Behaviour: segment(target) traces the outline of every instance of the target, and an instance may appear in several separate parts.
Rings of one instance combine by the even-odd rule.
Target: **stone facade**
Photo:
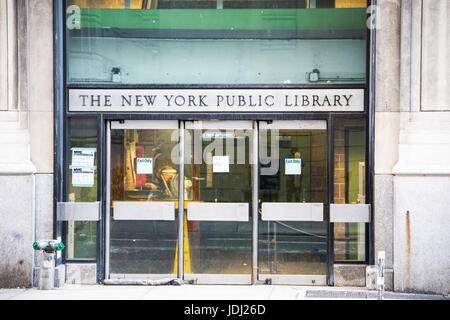
[[[400,85],[400,42],[401,10],[402,0],[379,0],[377,4],[377,19],[375,61],[375,110],[374,172],[373,185],[374,201],[374,242],[375,258],[378,251],[385,251],[386,262],[385,285],[386,290],[393,290],[393,219],[393,205],[394,197],[392,191],[393,178],[392,169],[398,158],[399,122],[399,115],[400,103],[399,99]]]
[[[393,169],[393,185],[394,201],[393,205],[394,249],[394,289],[399,291],[446,294],[450,293],[450,252],[445,244],[449,241],[450,220],[447,213],[448,199],[447,193],[450,181],[450,101],[447,86],[449,74],[448,52],[450,43],[449,32],[450,4],[446,1],[423,1],[404,1],[402,9],[401,54],[402,58],[400,80],[400,122],[398,154],[398,161]]]
[[[53,237],[53,51],[53,4],[51,0],[5,0],[0,2],[0,151],[0,217],[2,221],[0,231],[3,240],[0,245],[0,287],[32,286],[34,269],[39,267],[39,253],[34,252],[31,245],[35,239],[49,238]]]
[[[450,255],[444,244],[449,241],[450,222],[444,208],[448,200],[447,189],[450,182],[450,138],[449,91],[443,88],[448,81],[449,65],[446,56],[449,46],[449,31],[448,23],[450,11],[448,1],[379,0],[378,4],[381,23],[377,32],[376,75],[374,205],[375,209],[375,251],[386,251],[387,287],[396,291],[447,294],[450,290],[450,283],[444,279],[450,279]]]

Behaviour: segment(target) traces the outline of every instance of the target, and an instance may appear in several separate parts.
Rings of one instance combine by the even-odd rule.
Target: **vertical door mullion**
[[[105,198],[105,276],[104,274],[105,279],[109,279],[110,275],[110,268],[109,270],[110,264],[110,215],[111,205],[110,192],[111,178],[110,180],[111,168],[111,122],[107,120],[106,127],[106,176],[105,187],[106,191]]]
[[[103,212],[104,206],[104,188],[103,188],[105,176],[105,165],[104,167],[105,159],[105,146],[104,142],[105,138],[105,124],[103,115],[99,115],[97,118],[98,138],[97,143],[98,152],[97,155],[97,187],[97,201],[99,201],[101,205],[100,207],[101,212],[100,219],[97,224],[97,239],[103,239],[104,230],[104,226],[103,222],[105,215]],[[97,282],[101,282],[105,278],[104,271],[104,242],[97,240]]]
[[[330,207],[334,200],[334,139],[333,141],[334,133],[334,119],[332,115],[330,115],[328,121],[327,131],[328,137],[328,154],[327,158],[328,164],[328,203],[326,215],[327,228],[328,246],[328,285],[333,286],[334,284],[334,223],[330,223]]]
[[[178,278],[183,280],[184,276],[184,146],[184,133],[185,135],[184,126],[184,121],[179,121],[179,184],[178,215],[178,221],[179,225],[178,234],[178,244],[179,242],[178,251]]]
[[[253,156],[253,164],[252,171],[253,169],[252,194],[253,197],[252,202],[252,209],[253,225],[252,232],[253,238],[252,242],[253,252],[252,258],[253,272],[253,284],[256,284],[258,277],[258,214],[259,206],[258,200],[259,184],[258,186],[259,178],[258,173],[259,157],[259,138],[258,121],[255,121],[253,131],[253,144],[252,148]]]

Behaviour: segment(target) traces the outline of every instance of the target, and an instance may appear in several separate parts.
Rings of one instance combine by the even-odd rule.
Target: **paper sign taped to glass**
[[[229,171],[229,156],[213,156],[213,172],[216,173],[228,173]]]
[[[302,162],[301,158],[286,158],[285,161],[285,175],[301,175],[301,162]]]
[[[92,187],[94,184],[94,179],[95,167],[80,167],[72,166],[72,186],[77,187]]]
[[[94,165],[94,160],[96,149],[94,148],[72,148],[72,166],[77,167],[93,167]]]
[[[153,159],[151,158],[136,158],[136,173],[139,174],[153,174]]]

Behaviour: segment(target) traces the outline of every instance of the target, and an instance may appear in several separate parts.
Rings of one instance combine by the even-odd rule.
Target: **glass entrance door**
[[[252,151],[253,129],[251,121],[199,121],[185,123],[185,183],[193,188],[188,191],[184,248],[185,255],[184,270],[184,280],[192,280],[196,283],[235,284],[250,284],[252,279],[252,160]]]
[[[106,229],[107,236],[106,243],[106,275],[113,279],[118,278],[136,278],[141,279],[150,278],[162,278],[168,275],[176,277],[177,273],[176,253],[178,241],[178,225],[176,211],[178,204],[178,129],[178,121],[128,121],[112,121],[108,139],[109,149],[108,155],[109,167],[107,199],[110,214]]]
[[[277,121],[269,122],[259,121],[259,150],[260,162],[259,191],[260,213],[258,227],[258,252],[259,280],[277,284],[307,284],[326,285],[328,248],[327,224],[324,210],[327,203],[327,132],[326,121]]]
[[[106,224],[106,276],[112,278],[159,279],[169,277],[179,277],[197,284],[250,284],[259,281],[283,284],[307,284],[326,285],[328,270],[328,239],[325,209],[328,203],[327,125],[326,121],[204,121],[155,121],[125,120],[108,122],[107,139],[108,143],[107,210],[110,214]]]

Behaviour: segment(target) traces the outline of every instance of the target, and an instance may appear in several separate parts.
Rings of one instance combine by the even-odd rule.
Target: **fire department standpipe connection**
[[[55,252],[60,251],[64,249],[64,244],[56,240],[41,240],[33,243],[33,250],[42,250],[42,261],[40,271],[39,285],[39,289],[44,290],[49,290],[54,289],[55,258]]]

